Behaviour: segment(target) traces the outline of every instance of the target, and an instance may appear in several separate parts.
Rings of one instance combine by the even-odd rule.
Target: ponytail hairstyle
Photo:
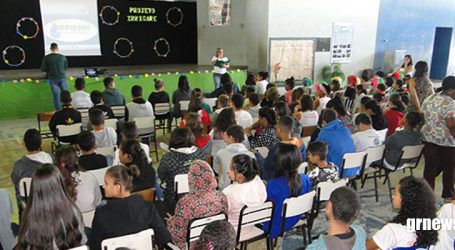
[[[114,180],[114,184],[118,184],[123,186],[125,190],[131,192],[133,189],[133,180],[134,178],[139,176],[139,170],[136,165],[132,165],[128,167],[124,165],[118,165],[111,167],[107,170],[105,175],[110,177]]]
[[[129,139],[121,143],[120,148],[122,152],[131,156],[131,162],[130,162],[126,164],[125,165],[131,168],[135,168],[139,171],[138,172],[136,176],[140,176],[141,174],[146,172],[145,169],[151,167],[148,161],[146,154],[142,148],[140,144],[140,142],[135,139]],[[134,172],[136,171],[135,169]]]
[[[78,158],[77,153],[73,146],[69,145],[65,145],[58,148],[55,153],[56,164],[61,172],[64,178],[65,184],[67,188],[68,192],[73,200],[75,201],[77,197],[77,192],[76,187],[78,183],[72,175],[73,172],[79,173]]]
[[[245,182],[247,182],[253,180],[256,176],[260,174],[259,164],[258,163],[256,159],[244,154],[240,154],[233,157],[232,160],[231,166],[234,171],[241,174],[245,177]]]
[[[389,103],[393,104],[396,108],[395,109],[400,112],[405,112],[406,108],[406,106],[402,100],[401,95],[397,94],[394,94],[389,97]]]
[[[270,127],[271,125],[271,127],[275,126],[276,122],[276,114],[274,110],[266,106],[259,110],[259,117],[262,118],[262,117],[266,119]]]
[[[278,148],[278,152],[277,156],[275,178],[283,176],[288,180],[288,184],[290,191],[292,197],[296,197],[299,195],[302,185],[301,179],[299,174],[297,170],[301,162],[302,157],[301,153],[297,147],[292,144],[280,143]]]
[[[161,89],[164,85],[164,84],[163,80],[155,78],[154,81],[156,91],[157,90]]]
[[[285,85],[289,86],[290,90],[292,90],[294,88],[295,84],[295,80],[293,76],[290,77],[292,78],[287,78],[285,81]]]

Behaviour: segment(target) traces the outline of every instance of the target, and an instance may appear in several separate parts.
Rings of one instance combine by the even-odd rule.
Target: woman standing
[[[231,66],[229,64],[230,60],[226,57],[224,57],[223,50],[224,49],[218,48],[217,48],[215,56],[211,58],[211,63],[214,67],[213,72],[213,76],[216,90],[219,86],[220,88],[221,76],[226,73],[227,73],[227,69]]]
[[[415,111],[419,112],[421,105],[426,98],[434,93],[433,87],[431,82],[428,76],[428,64],[423,61],[418,61],[415,66],[415,71],[414,78],[410,79],[408,88],[410,93],[411,99],[409,110],[411,111]]]
[[[424,151],[425,161],[424,177],[434,190],[435,185],[435,178],[443,171],[443,186],[442,197],[448,201],[453,197],[455,193],[454,189],[455,161],[455,82],[455,76],[447,76],[442,83],[442,92],[431,95],[425,100],[422,106],[422,111],[425,118],[425,123],[421,131],[425,147]]]

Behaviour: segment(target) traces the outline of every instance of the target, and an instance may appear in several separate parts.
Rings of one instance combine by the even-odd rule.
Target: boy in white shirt
[[[71,103],[74,109],[89,108],[93,106],[93,104],[90,97],[90,94],[84,91],[85,85],[85,80],[82,78],[77,78],[75,81],[75,87],[76,91],[72,93],[71,92],[72,103]]]
[[[131,90],[132,96],[132,102],[126,104],[125,115],[125,120],[128,121],[132,121],[135,119],[133,118],[142,117],[149,117],[154,118],[153,106],[150,102],[146,100],[142,97],[143,91],[142,87],[138,85],[134,85]]]
[[[105,127],[104,120],[105,122],[105,117],[103,111],[100,109],[96,108],[92,108],[89,112],[89,117],[93,130],[92,132],[95,136],[95,141],[98,148],[104,147],[108,147],[112,146],[117,145],[117,136],[116,132],[113,128],[109,127]]]
[[[372,128],[372,121],[369,115],[365,113],[361,113],[356,116],[355,122],[358,132],[352,135],[352,138],[357,152],[364,151],[368,148],[372,147],[376,147],[382,145],[383,143],[381,136],[377,131]]]
[[[261,109],[259,95],[254,93],[250,95],[248,104],[248,108],[247,110],[253,118],[254,119],[259,119],[259,110]]]
[[[236,94],[232,96],[231,102],[231,106],[234,107],[236,123],[244,128],[250,127],[253,123],[253,119],[250,113],[242,109],[244,101],[244,97],[240,94]]]

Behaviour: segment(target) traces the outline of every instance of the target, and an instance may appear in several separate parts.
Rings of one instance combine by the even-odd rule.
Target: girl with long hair
[[[270,148],[280,141],[275,130],[276,118],[275,111],[267,107],[265,107],[260,109],[259,114],[259,120],[254,124],[255,126],[251,129],[245,129],[245,134],[249,135],[250,146],[251,148],[264,147]],[[254,135],[252,135],[251,131],[253,128],[256,131]]]
[[[355,126],[353,122],[352,117],[349,111],[345,108],[342,97],[338,95],[336,95],[327,103],[326,108],[332,109],[336,111],[338,118],[342,123],[343,125],[349,129],[351,133],[354,133],[355,127]]]
[[[102,198],[98,182],[95,176],[91,172],[80,171],[78,163],[78,158],[76,150],[71,146],[62,146],[56,150],[55,156],[57,165],[59,166],[62,173],[65,178],[69,192],[75,196],[75,203],[81,212],[87,212],[95,209],[100,203]]]
[[[224,108],[219,114],[216,118],[213,129],[211,130],[209,134],[212,139],[212,143],[211,154],[214,158],[215,157],[218,151],[223,148],[227,146],[223,139],[223,136],[225,132],[231,125],[235,125],[236,124],[235,115],[233,108]]]
[[[265,230],[270,226],[272,227],[270,231],[269,237],[276,238],[281,232],[281,220],[282,208],[284,200],[291,197],[296,197],[304,194],[310,191],[311,186],[311,182],[307,175],[298,173],[298,168],[301,162],[301,154],[298,148],[294,144],[280,143],[277,155],[275,177],[269,181],[266,188],[267,192],[267,199],[272,201],[275,207],[271,225],[267,223],[264,227]],[[285,231],[291,228],[299,221],[300,216],[286,219]]]
[[[365,112],[370,116],[372,121],[372,125],[375,130],[382,130],[387,128],[387,120],[386,120],[379,104],[374,100],[370,100],[365,103]]]
[[[155,187],[155,171],[151,163],[149,163],[146,155],[139,142],[135,139],[129,139],[122,142],[120,146],[119,155],[120,163],[132,168],[134,166],[138,168],[139,173],[133,180],[133,186],[132,191],[135,192],[140,191],[151,188]]]
[[[32,178],[30,193],[26,207],[22,215],[17,244],[15,250],[60,249],[67,249],[87,244],[87,239],[84,233],[84,226],[81,213],[73,201],[67,189],[64,178],[58,168],[51,164],[44,164],[36,168]]]
[[[188,108],[187,112],[190,113],[190,112],[197,113],[201,118],[202,123],[206,126],[210,126],[210,117],[211,109],[209,105],[205,103],[203,103],[203,94],[202,92],[198,87],[191,92],[191,97]],[[185,126],[186,118],[187,120],[187,115],[185,115],[181,121],[179,126]]]
[[[388,101],[388,105],[389,109],[384,113],[384,116],[387,121],[388,126],[388,130],[387,135],[391,135],[396,132],[395,131],[397,128],[402,127],[401,122],[403,118],[406,111],[406,106],[403,102],[400,94],[394,94],[389,97]]]
[[[173,93],[172,98],[172,102],[174,106],[172,110],[171,111],[172,116],[171,117],[169,121],[172,121],[172,117],[179,118],[183,115],[180,108],[180,101],[185,100],[190,100],[191,96],[191,89],[190,89],[188,77],[185,75],[181,75],[179,78],[178,83],[178,87]]]
[[[436,218],[436,203],[434,193],[430,186],[424,179],[412,176],[408,176],[401,179],[399,183],[395,187],[392,204],[395,209],[399,209],[398,214],[372,237],[366,244],[367,249],[392,249],[404,247],[415,247],[426,248],[435,244],[438,240],[438,232],[429,228],[417,227],[418,230],[411,230],[406,226],[409,219],[432,219]]]
[[[202,148],[206,147],[206,146],[209,142],[211,138],[205,131],[203,124],[200,117],[197,113],[188,113],[186,116],[186,122],[185,126],[189,128],[193,133],[195,137],[195,143],[197,147]]]

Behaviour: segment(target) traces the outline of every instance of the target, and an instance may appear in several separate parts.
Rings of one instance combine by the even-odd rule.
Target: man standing
[[[46,72],[46,76],[50,81],[51,89],[53,94],[53,98],[55,110],[59,110],[61,108],[59,99],[60,95],[59,91],[67,90],[66,77],[65,73],[68,67],[66,57],[63,55],[58,53],[58,46],[56,43],[52,43],[50,47],[51,53],[45,56],[43,59],[41,67],[41,71]]]

